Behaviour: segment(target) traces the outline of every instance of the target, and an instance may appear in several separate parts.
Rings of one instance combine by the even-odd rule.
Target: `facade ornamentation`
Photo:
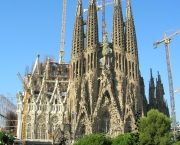
[[[155,89],[153,76],[151,75],[149,90],[149,105],[146,98],[143,78],[140,73],[137,43],[134,22],[130,0],[128,0],[126,8],[126,23],[123,20],[122,10],[120,0],[114,0],[114,5],[112,43],[108,42],[108,36],[104,35],[102,44],[98,38],[98,27],[97,8],[95,0],[89,0],[88,13],[86,23],[84,23],[82,7],[82,0],[78,0],[73,36],[72,47],[71,62],[68,64],[59,64],[50,59],[47,59],[44,64],[39,62],[38,67],[35,67],[34,72],[30,78],[27,74],[26,79],[29,85],[30,81],[31,96],[28,103],[29,107],[28,116],[27,138],[31,139],[52,140],[52,136],[55,136],[60,130],[64,132],[64,136],[69,140],[75,140],[91,133],[104,133],[109,136],[113,137],[119,134],[131,131],[135,131],[135,114],[140,111],[141,117],[145,116],[148,110],[155,108],[168,115],[169,114],[167,104],[163,99],[164,91],[159,73]],[[18,122],[19,128],[18,137],[21,138],[23,111],[23,93],[17,93],[18,104]],[[84,34],[84,24],[86,24],[86,34]],[[156,90],[156,97],[154,94]]]

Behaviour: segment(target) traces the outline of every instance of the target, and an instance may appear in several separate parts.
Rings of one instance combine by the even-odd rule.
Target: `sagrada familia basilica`
[[[111,137],[131,131],[135,131],[136,114],[138,113],[141,117],[146,116],[148,110],[153,109],[157,109],[165,114],[169,117],[169,112],[167,103],[164,99],[164,90],[159,72],[157,79],[154,80],[151,69],[150,71],[149,94],[148,101],[145,95],[145,87],[143,78],[140,73],[139,64],[137,40],[132,10],[130,0],[127,1],[126,10],[126,17],[124,22],[121,4],[120,0],[114,0],[114,8],[112,26],[112,41],[109,43],[107,35],[103,35],[103,41],[99,42],[98,31],[98,22],[96,0],[89,0],[88,12],[86,21],[83,17],[82,0],[78,0],[74,25],[74,29],[72,43],[71,59],[70,63],[63,63],[55,62],[52,58],[45,59],[44,63],[39,61],[39,54],[37,57],[36,62],[32,73],[25,76],[25,81],[29,89],[22,92],[17,92],[18,104],[18,136],[20,139],[33,140],[47,140],[56,142],[56,138],[63,134],[69,140],[75,140],[81,138],[85,135],[93,133],[103,133]],[[28,98],[26,102],[26,97]]]

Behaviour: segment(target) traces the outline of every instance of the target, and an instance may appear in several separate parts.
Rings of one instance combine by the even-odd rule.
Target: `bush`
[[[2,144],[6,144],[11,145],[13,144],[14,139],[13,135],[7,132],[3,131],[1,131],[0,134],[0,140]],[[0,143],[0,145],[1,145],[1,144]]]
[[[112,142],[111,138],[105,136],[105,134],[89,134],[91,135],[87,135],[83,138],[79,140],[78,141],[78,142],[73,145],[111,145],[112,143]]]
[[[126,134],[121,134],[116,137],[112,139],[112,145],[134,145],[139,144],[139,136],[138,138],[139,134],[137,133],[124,133]]]

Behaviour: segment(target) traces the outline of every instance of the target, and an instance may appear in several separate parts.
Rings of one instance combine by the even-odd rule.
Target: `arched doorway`
[[[105,111],[102,115],[102,119],[101,123],[102,133],[108,133],[110,129],[110,115],[108,111]]]

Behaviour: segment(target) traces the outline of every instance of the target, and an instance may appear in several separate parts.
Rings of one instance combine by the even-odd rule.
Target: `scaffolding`
[[[3,95],[0,94],[0,129],[3,130],[7,130],[15,134],[13,135],[16,135],[17,126],[17,122],[16,109],[17,109],[16,105],[13,104],[8,98]]]

